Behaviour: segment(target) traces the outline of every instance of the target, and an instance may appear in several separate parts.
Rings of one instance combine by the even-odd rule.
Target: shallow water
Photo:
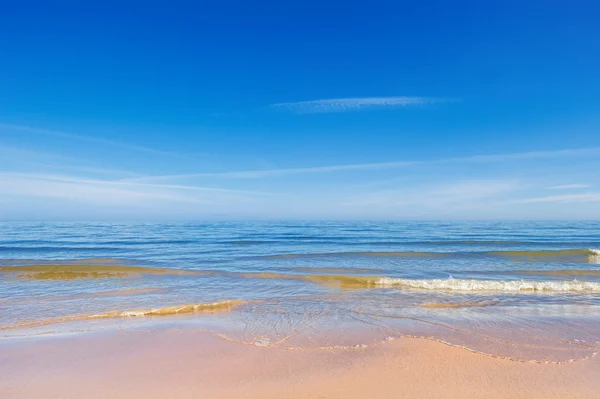
[[[225,338],[251,344],[295,349],[326,348],[359,348],[405,335],[429,337],[488,354],[520,360],[564,361],[592,356],[600,347],[600,222],[326,222],[232,223],[194,224],[54,223],[0,223],[0,333],[3,337],[116,328],[147,328],[164,323],[182,328],[206,328]],[[236,306],[219,305],[231,299]]]

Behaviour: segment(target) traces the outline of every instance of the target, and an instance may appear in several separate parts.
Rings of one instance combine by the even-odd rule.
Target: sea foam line
[[[505,280],[483,280],[461,279],[439,279],[423,280],[396,278],[382,277],[375,284],[382,286],[395,286],[428,290],[447,291],[489,291],[512,292],[531,291],[543,293],[562,292],[600,292],[600,283],[573,280],[571,281],[542,281],[520,280],[509,281]]]

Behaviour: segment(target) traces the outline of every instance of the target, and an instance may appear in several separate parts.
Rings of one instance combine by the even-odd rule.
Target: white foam
[[[148,311],[141,310],[139,311],[125,311],[118,313],[118,316],[121,317],[139,317],[147,315],[150,312]]]
[[[270,339],[266,337],[261,337],[254,342],[254,345],[260,347],[265,347],[270,345],[271,343]]]
[[[600,283],[580,281],[575,280],[571,281],[543,281],[521,280],[484,280],[462,279],[437,279],[421,280],[384,277],[377,281],[377,284],[383,286],[395,286],[428,290],[441,291],[487,291],[508,292],[531,291],[542,293],[563,292],[600,292]]]
[[[592,254],[588,256],[589,263],[600,264],[600,250],[598,249],[589,249],[589,250]]]

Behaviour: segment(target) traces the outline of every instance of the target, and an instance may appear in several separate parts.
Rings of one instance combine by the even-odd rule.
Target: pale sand
[[[0,398],[215,398],[278,398],[470,398],[600,398],[600,356],[568,364],[532,364],[494,358],[424,339],[402,338],[367,349],[344,351],[323,350],[299,351],[257,347],[228,342],[203,332],[152,331],[97,334],[49,338],[0,340]]]

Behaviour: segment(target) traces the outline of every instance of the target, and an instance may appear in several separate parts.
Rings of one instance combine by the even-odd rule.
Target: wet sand
[[[564,364],[527,363],[495,358],[425,339],[403,338],[368,348],[355,350],[291,350],[268,348],[229,342],[205,332],[153,330],[88,334],[0,340],[0,398],[196,398],[274,398],[308,399],[313,398],[590,398],[598,398],[600,388],[600,355],[590,359]]]

